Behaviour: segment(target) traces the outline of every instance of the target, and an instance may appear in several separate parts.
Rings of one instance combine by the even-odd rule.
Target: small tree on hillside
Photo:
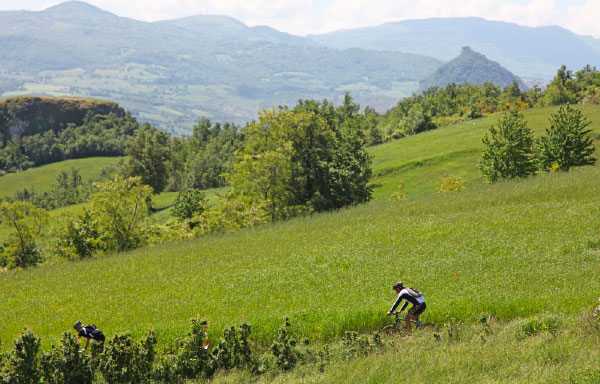
[[[139,176],[142,183],[151,186],[156,194],[163,191],[168,183],[168,176],[169,164],[171,157],[169,135],[165,132],[159,130],[147,124],[138,129],[136,136],[130,139],[127,145],[127,154],[129,158],[125,168],[125,174],[132,177]]]
[[[148,214],[148,202],[153,194],[150,186],[141,184],[141,179],[137,177],[123,178],[117,175],[114,180],[104,183],[96,184],[99,190],[91,199],[94,214],[98,224],[99,233],[103,234],[108,248],[123,251],[138,247],[144,240],[144,230],[143,223]]]
[[[529,129],[522,113],[515,109],[507,113],[504,117],[499,120],[497,129],[492,126],[490,127],[489,136],[486,134],[483,140],[485,148],[478,166],[484,177],[490,182],[495,182],[499,180],[525,177],[535,173],[536,167],[534,153],[534,141],[532,131]]]
[[[35,207],[29,203],[25,202],[17,202],[13,203],[3,202],[0,205],[0,223],[4,223],[16,230],[14,231],[0,248],[0,266],[5,266],[9,268],[25,268],[36,264],[42,261],[42,257],[40,252],[36,245],[36,240],[47,221],[47,212],[43,209]]]
[[[546,135],[539,139],[539,158],[540,168],[544,170],[554,169],[568,171],[571,167],[594,164],[596,160],[593,156],[595,150],[590,136],[591,130],[586,128],[591,124],[582,114],[580,110],[573,109],[568,105],[565,107],[562,105],[556,113],[551,114],[550,121],[550,127],[546,129]]]

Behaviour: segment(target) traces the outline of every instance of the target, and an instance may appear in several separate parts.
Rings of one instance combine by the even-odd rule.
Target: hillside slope
[[[475,165],[481,150],[481,138],[497,116],[431,131],[373,148],[376,196],[374,202],[343,210],[235,232],[96,258],[82,262],[50,265],[32,270],[0,272],[0,302],[4,303],[0,316],[0,338],[10,341],[26,324],[50,343],[71,327],[73,319],[91,319],[109,335],[128,329],[139,335],[153,327],[162,343],[168,343],[184,333],[190,317],[196,314],[211,321],[213,335],[228,324],[250,321],[257,341],[270,340],[284,317],[289,315],[299,335],[320,340],[331,340],[347,330],[366,331],[377,329],[387,321],[384,315],[393,299],[389,284],[401,278],[422,290],[428,301],[427,319],[442,323],[451,318],[472,322],[484,311],[504,320],[551,311],[574,315],[597,300],[600,278],[597,261],[598,221],[600,198],[596,192],[600,166],[585,167],[562,174],[542,174],[525,180],[491,185],[482,183]],[[436,183],[448,173],[459,175],[469,181],[467,191],[449,195],[432,195]],[[526,110],[526,117],[538,135],[542,132],[553,109]],[[600,108],[586,105],[582,111],[593,123],[594,132],[600,132]],[[389,201],[400,181],[406,183],[407,201]],[[82,288],[94,294],[94,305],[82,305],[78,297]],[[507,295],[506,286],[520,288]],[[567,303],[555,298],[569,296]]]

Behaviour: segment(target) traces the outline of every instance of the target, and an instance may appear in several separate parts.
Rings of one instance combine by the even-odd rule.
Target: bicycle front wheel
[[[384,335],[385,336],[400,336],[405,334],[406,330],[402,327],[400,327],[392,325],[387,325],[381,329],[380,334]]]

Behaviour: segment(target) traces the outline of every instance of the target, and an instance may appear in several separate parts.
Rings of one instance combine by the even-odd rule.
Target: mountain
[[[480,85],[485,82],[491,82],[503,88],[517,81],[518,85],[521,90],[526,90],[527,88],[520,78],[519,78],[497,63],[488,59],[483,55],[474,51],[469,47],[463,47],[460,55],[452,60],[443,65],[432,74],[424,79],[420,83],[420,89],[424,90],[434,86],[442,87],[453,82],[459,84],[467,83]]]
[[[600,42],[590,37],[580,36],[560,27],[526,27],[515,24],[470,17],[471,18],[436,18],[393,22],[374,27],[338,31],[326,34],[309,36],[312,40],[328,46],[342,49],[352,47],[390,51],[399,51],[430,56],[446,61],[452,59],[463,46],[469,46],[523,78],[551,79],[562,64],[577,71],[587,64],[594,65],[600,61]]]
[[[419,80],[432,72],[442,64],[441,60],[420,55],[375,51],[354,48],[341,50],[322,46],[309,39],[282,33],[267,27],[249,27],[229,17],[201,16],[150,23],[117,16],[83,2],[69,1],[39,12],[23,11],[0,12],[0,90],[2,96],[35,95],[91,97],[114,100],[142,121],[148,121],[162,129],[178,133],[189,133],[192,126],[201,118],[242,123],[254,118],[261,108],[282,105],[295,105],[299,98],[329,99],[334,102],[341,101],[345,92],[350,91],[357,101],[383,111],[417,88]]]

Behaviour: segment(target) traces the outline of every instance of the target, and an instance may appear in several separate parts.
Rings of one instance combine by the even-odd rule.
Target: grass
[[[600,337],[599,330],[581,325],[586,320],[579,317],[566,320],[556,332],[542,332],[522,337],[522,330],[528,320],[519,320],[509,323],[496,322],[489,325],[476,324],[460,325],[452,328],[452,333],[444,330],[437,341],[431,335],[416,332],[408,339],[395,340],[382,350],[366,357],[344,361],[338,358],[323,370],[312,364],[299,367],[289,373],[276,376],[266,374],[258,379],[245,372],[235,372],[218,375],[212,382],[216,384],[233,383],[302,383],[306,384],[327,383],[380,383],[397,381],[399,377],[410,378],[410,382],[441,383],[596,383],[600,375],[600,355],[597,347]]]
[[[62,172],[70,172],[72,167],[78,170],[84,181],[99,177],[104,168],[115,166],[123,158],[119,157],[97,157],[84,159],[68,160],[28,169],[22,172],[12,173],[0,177],[0,197],[12,197],[16,191],[26,188],[29,190],[34,189],[36,193],[49,192],[56,183],[57,176]]]
[[[600,196],[597,192],[600,166],[583,167],[567,173],[543,174],[524,180],[488,185],[478,180],[474,162],[483,134],[495,118],[441,129],[373,148],[377,187],[373,203],[237,232],[94,258],[86,261],[52,265],[24,271],[11,271],[0,274],[0,338],[11,341],[25,325],[31,327],[48,344],[58,339],[78,319],[95,322],[108,335],[128,330],[139,336],[151,328],[156,330],[160,344],[167,345],[186,332],[190,318],[196,314],[210,321],[209,333],[214,337],[226,326],[250,321],[256,341],[266,343],[273,337],[285,316],[290,316],[296,334],[318,342],[333,341],[346,330],[372,332],[388,321],[384,316],[394,299],[390,284],[400,279],[424,292],[429,307],[422,319],[443,324],[452,319],[474,323],[484,312],[504,321],[554,312],[573,317],[596,302],[600,283]],[[431,194],[431,189],[447,169],[462,176],[469,182],[467,191],[444,195]],[[406,181],[409,198],[405,201],[388,201],[396,179]],[[544,122],[551,109],[527,111],[527,120]],[[586,107],[584,111],[598,133],[599,107]],[[392,362],[397,354],[385,352],[381,366]],[[337,382],[336,368],[324,380]],[[342,380],[361,371],[358,363]],[[543,124],[535,124],[536,133],[543,130]],[[399,373],[390,369],[382,377]],[[161,204],[168,204],[169,196]]]

